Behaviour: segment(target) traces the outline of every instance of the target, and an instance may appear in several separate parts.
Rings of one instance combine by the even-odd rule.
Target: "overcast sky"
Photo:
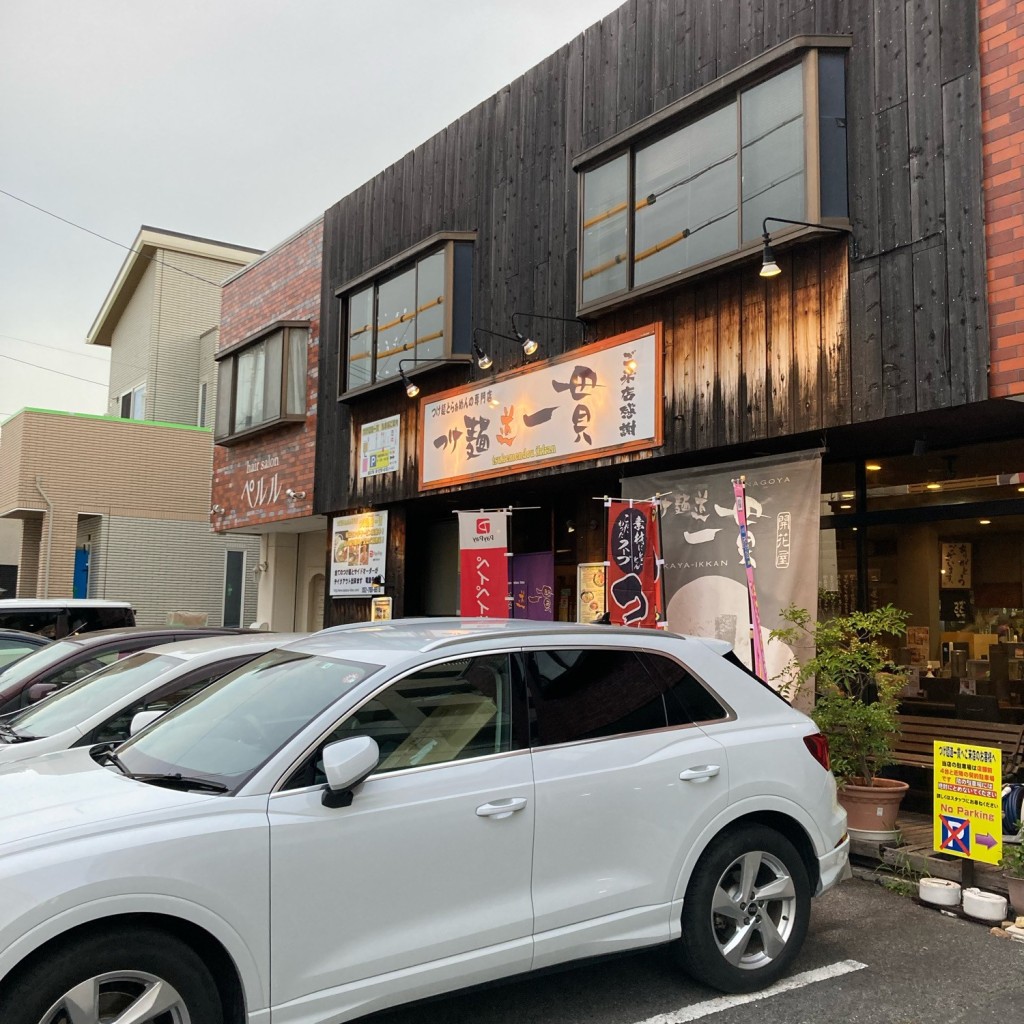
[[[0,189],[128,247],[142,224],[267,249],[618,6],[621,0],[154,0],[0,0]],[[127,251],[0,194],[0,417],[29,406],[95,413],[106,409],[107,350],[84,345],[85,337]]]

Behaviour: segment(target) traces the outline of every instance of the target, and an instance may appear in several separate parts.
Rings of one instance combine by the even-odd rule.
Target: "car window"
[[[670,657],[650,652],[639,652],[638,657],[650,675],[658,691],[664,695],[668,725],[680,725],[719,720],[728,717],[725,709],[700,681],[682,664]]]
[[[157,693],[149,695],[132,703],[93,730],[86,740],[89,744],[100,743],[121,742],[129,738],[132,721],[137,714],[147,711],[167,712],[197,693],[225,674],[225,668],[219,665],[218,668],[205,672],[199,677],[189,676],[171,689],[161,688]]]
[[[105,667],[115,663],[120,659],[126,657],[127,652],[107,651],[64,665],[55,673],[46,677],[45,681],[56,684],[62,687],[81,679]]]
[[[139,687],[182,662],[178,658],[141,652],[110,665],[89,678],[73,683],[13,716],[8,722],[22,733],[36,737],[49,736],[79,725],[111,704],[126,697]]]
[[[39,645],[21,640],[2,640],[0,644],[0,669],[6,666],[30,653],[39,649]]]
[[[352,714],[320,744],[320,749],[332,742],[356,736],[369,736],[376,741],[382,754],[375,774],[505,752],[513,749],[509,656],[502,654],[460,659],[421,669],[390,685]],[[286,788],[325,783],[319,753],[291,777]]]
[[[0,677],[0,689],[4,692],[16,692],[24,682],[58,663],[71,654],[81,653],[82,649],[80,645],[72,641],[57,641],[36,650],[8,666]]]
[[[527,680],[530,699],[531,741],[535,747],[666,727],[667,720],[663,699],[634,651],[623,648],[559,649],[526,652]]]
[[[155,727],[130,738],[118,753],[132,773],[177,773],[208,778],[232,787],[239,785],[316,716],[380,668],[376,665],[278,650],[261,656],[219,679],[191,700],[171,710]]]

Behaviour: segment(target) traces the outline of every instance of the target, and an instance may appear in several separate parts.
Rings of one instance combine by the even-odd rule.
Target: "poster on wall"
[[[537,552],[512,555],[512,617],[543,621],[554,621],[554,554],[550,551]]]
[[[397,472],[400,453],[400,415],[395,415],[387,418],[362,424],[360,428],[360,440],[358,461],[360,479]]]
[[[802,659],[807,651],[794,652],[778,641],[768,642],[768,632],[781,624],[780,611],[791,603],[816,612],[818,593],[820,454],[817,450],[775,459],[753,459],[748,462],[651,474],[622,480],[623,494],[637,498],[659,495],[663,546],[665,602],[669,630],[730,641],[744,664],[753,668],[748,593],[736,512],[733,479],[745,475],[747,539],[756,580],[766,653],[768,682],[779,686],[779,677],[796,652]]]
[[[337,517],[332,527],[330,597],[364,597],[382,593],[386,562],[387,510]]]
[[[555,465],[655,447],[662,442],[662,357],[660,323],[584,346],[557,358],[530,365],[496,379],[479,381],[421,401],[419,409],[419,481],[421,490],[496,477],[549,465]]]
[[[972,585],[972,547],[970,542],[941,543],[940,589],[970,589]]]
[[[577,567],[577,623],[595,623],[602,619],[606,611],[605,594],[606,565],[602,563],[579,563]]]
[[[509,607],[509,571],[507,553],[507,521],[510,514],[508,510],[457,512],[459,525],[460,615],[464,617],[503,618],[511,617]]]
[[[376,596],[371,598],[371,621],[386,621],[392,619],[393,599],[389,596]]]
[[[653,628],[665,618],[661,571],[659,503],[649,500],[638,501],[611,499],[608,506],[607,581],[607,607],[611,624]]]

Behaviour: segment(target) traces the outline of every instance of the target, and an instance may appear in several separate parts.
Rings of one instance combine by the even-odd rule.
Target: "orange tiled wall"
[[[983,150],[991,346],[990,394],[993,398],[1024,394],[1024,4],[1019,0],[979,0],[981,69]]]

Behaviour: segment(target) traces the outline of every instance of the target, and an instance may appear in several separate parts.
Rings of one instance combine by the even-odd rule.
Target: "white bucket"
[[[1007,911],[1007,902],[1006,897],[971,887],[963,891],[963,906],[964,912],[973,917],[989,922],[1000,922],[1005,918]]]
[[[957,882],[941,878],[929,877],[924,877],[919,880],[919,897],[922,901],[942,906],[953,907],[959,905],[961,896],[961,886]]]

